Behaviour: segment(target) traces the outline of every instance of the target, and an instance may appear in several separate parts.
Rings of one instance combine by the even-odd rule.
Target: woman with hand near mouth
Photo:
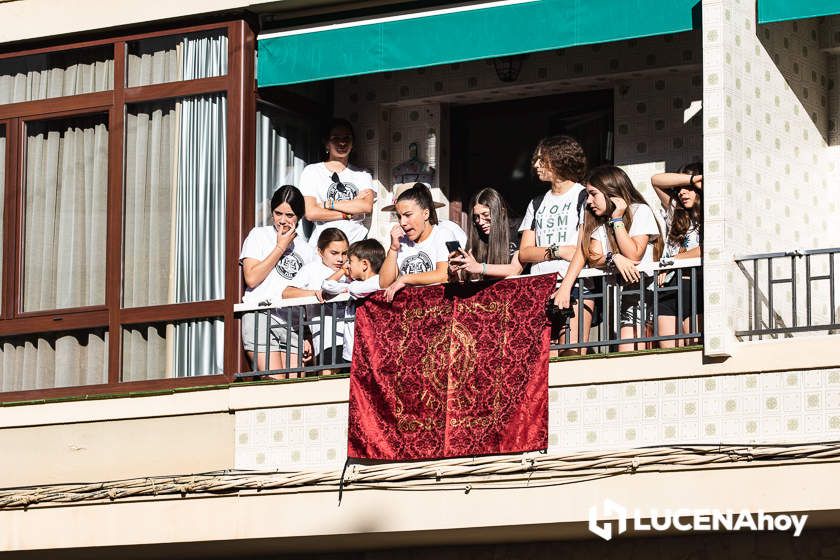
[[[456,277],[459,271],[465,271],[471,279],[481,279],[485,277],[504,278],[522,273],[523,267],[519,260],[516,246],[510,242],[510,231],[506,205],[502,197],[495,189],[486,188],[473,195],[467,208],[471,211],[473,227],[469,229],[466,251],[460,250],[449,254],[449,271],[451,277]],[[466,278],[458,278],[462,281]]]
[[[584,265],[614,270],[624,282],[624,288],[630,292],[622,295],[620,307],[620,339],[642,337],[651,305],[645,305],[644,314],[638,293],[631,292],[639,289],[640,274],[636,265],[657,262],[662,254],[662,242],[659,226],[651,209],[623,170],[614,166],[602,166],[592,170],[586,178],[587,208],[580,234],[580,241],[570,264],[569,269],[555,295],[555,304],[561,308],[569,308],[574,282]],[[634,350],[635,344],[619,344],[618,351]]]
[[[351,243],[366,238],[368,231],[365,222],[366,215],[372,211],[375,196],[370,173],[351,164],[349,160],[353,148],[354,134],[351,124],[344,119],[334,119],[326,130],[323,140],[325,148],[325,161],[308,165],[304,169],[300,178],[300,187],[305,199],[305,217],[315,225],[309,244],[316,245],[322,231],[329,227],[341,228]]]
[[[305,264],[314,261],[317,256],[314,249],[296,235],[296,227],[304,212],[304,199],[300,191],[292,185],[284,185],[275,191],[271,200],[273,225],[257,227],[251,230],[243,244],[240,257],[246,289],[242,299],[244,303],[258,304],[280,298],[284,288],[293,281]],[[256,354],[258,370],[285,368],[286,352],[290,353],[291,367],[297,367],[298,343],[297,335],[278,313],[272,312],[270,316],[270,324],[266,313],[244,313],[241,320],[243,344],[249,359],[253,362]],[[302,354],[304,363],[312,359],[312,348],[309,341],[304,341]],[[269,332],[267,348],[265,334]],[[257,320],[259,332],[255,335]]]
[[[697,162],[685,165],[676,173],[662,173],[652,176],[651,182],[662,204],[661,211],[668,232],[663,257],[672,259],[701,258],[702,204],[702,163]],[[665,336],[676,334],[678,308],[677,291],[662,295],[659,305],[658,330],[660,335]],[[691,279],[689,275],[678,274],[682,277],[682,309],[683,333],[689,332],[691,309]],[[676,286],[678,273],[674,272],[662,273],[657,280],[660,286]],[[698,297],[695,303],[698,318],[697,331],[701,329],[703,297]],[[660,347],[673,347],[679,343],[688,344],[689,341],[664,340],[660,342]],[[702,286],[702,276],[698,275],[695,282],[698,289]]]
[[[415,183],[412,187],[399,194],[394,205],[384,207],[382,211],[396,211],[400,223],[392,228],[390,247],[380,271],[380,285],[385,289],[385,299],[390,302],[398,291],[406,286],[428,285],[447,282],[447,261],[449,253],[445,242],[456,240],[451,233],[437,226],[438,220],[435,210],[435,204],[428,188],[423,183]]]

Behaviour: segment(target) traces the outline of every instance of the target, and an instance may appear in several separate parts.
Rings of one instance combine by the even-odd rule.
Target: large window
[[[213,375],[223,382],[240,369],[241,352],[232,307],[241,295],[237,257],[242,228],[240,206],[246,184],[253,185],[252,143],[254,115],[253,82],[253,36],[245,22],[231,22],[94,41],[84,45],[0,55],[0,254],[3,264],[0,276],[0,401],[81,392],[111,392],[210,382]]]

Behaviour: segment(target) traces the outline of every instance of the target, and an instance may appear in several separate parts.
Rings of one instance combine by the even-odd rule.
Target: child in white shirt
[[[320,259],[303,266],[296,276],[284,290],[282,294],[284,298],[295,298],[313,296],[317,298],[321,304],[307,305],[307,317],[310,321],[323,315],[323,321],[318,320],[308,326],[313,337],[314,351],[320,365],[338,363],[342,352],[343,336],[343,325],[336,323],[336,318],[344,315],[345,304],[325,302],[321,288],[323,281],[337,272],[341,272],[345,265],[349,244],[346,236],[343,231],[337,228],[327,228],[321,232],[317,245],[318,252]],[[324,370],[322,374],[332,374],[332,370]],[[330,350],[335,342],[335,350]]]
[[[352,357],[354,338],[354,324],[356,305],[356,301],[380,289],[379,278],[379,272],[385,258],[385,249],[377,240],[367,239],[352,244],[348,252],[348,260],[342,273],[335,273],[323,283],[322,288],[325,293],[335,294],[342,293],[349,293],[352,299],[346,306],[345,315],[343,357],[344,361],[350,362]]]

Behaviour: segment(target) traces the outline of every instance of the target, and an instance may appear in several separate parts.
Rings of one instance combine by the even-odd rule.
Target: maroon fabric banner
[[[547,448],[547,379],[550,324],[545,315],[545,304],[555,285],[556,275],[550,274],[485,283],[453,284],[403,289],[389,305],[379,291],[358,306],[355,321],[355,335],[350,386],[348,456],[353,458],[409,460],[521,452]]]

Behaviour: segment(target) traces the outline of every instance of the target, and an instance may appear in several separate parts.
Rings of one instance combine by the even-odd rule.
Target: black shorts
[[[676,317],[678,313],[678,291],[659,293],[658,316]],[[682,301],[681,318],[685,319],[690,317],[692,313],[691,304],[691,281],[690,276],[681,278],[682,286]],[[702,274],[696,274],[696,289],[697,291],[696,314],[703,314],[702,279]],[[676,273],[665,285],[665,287],[676,287],[679,276]]]

